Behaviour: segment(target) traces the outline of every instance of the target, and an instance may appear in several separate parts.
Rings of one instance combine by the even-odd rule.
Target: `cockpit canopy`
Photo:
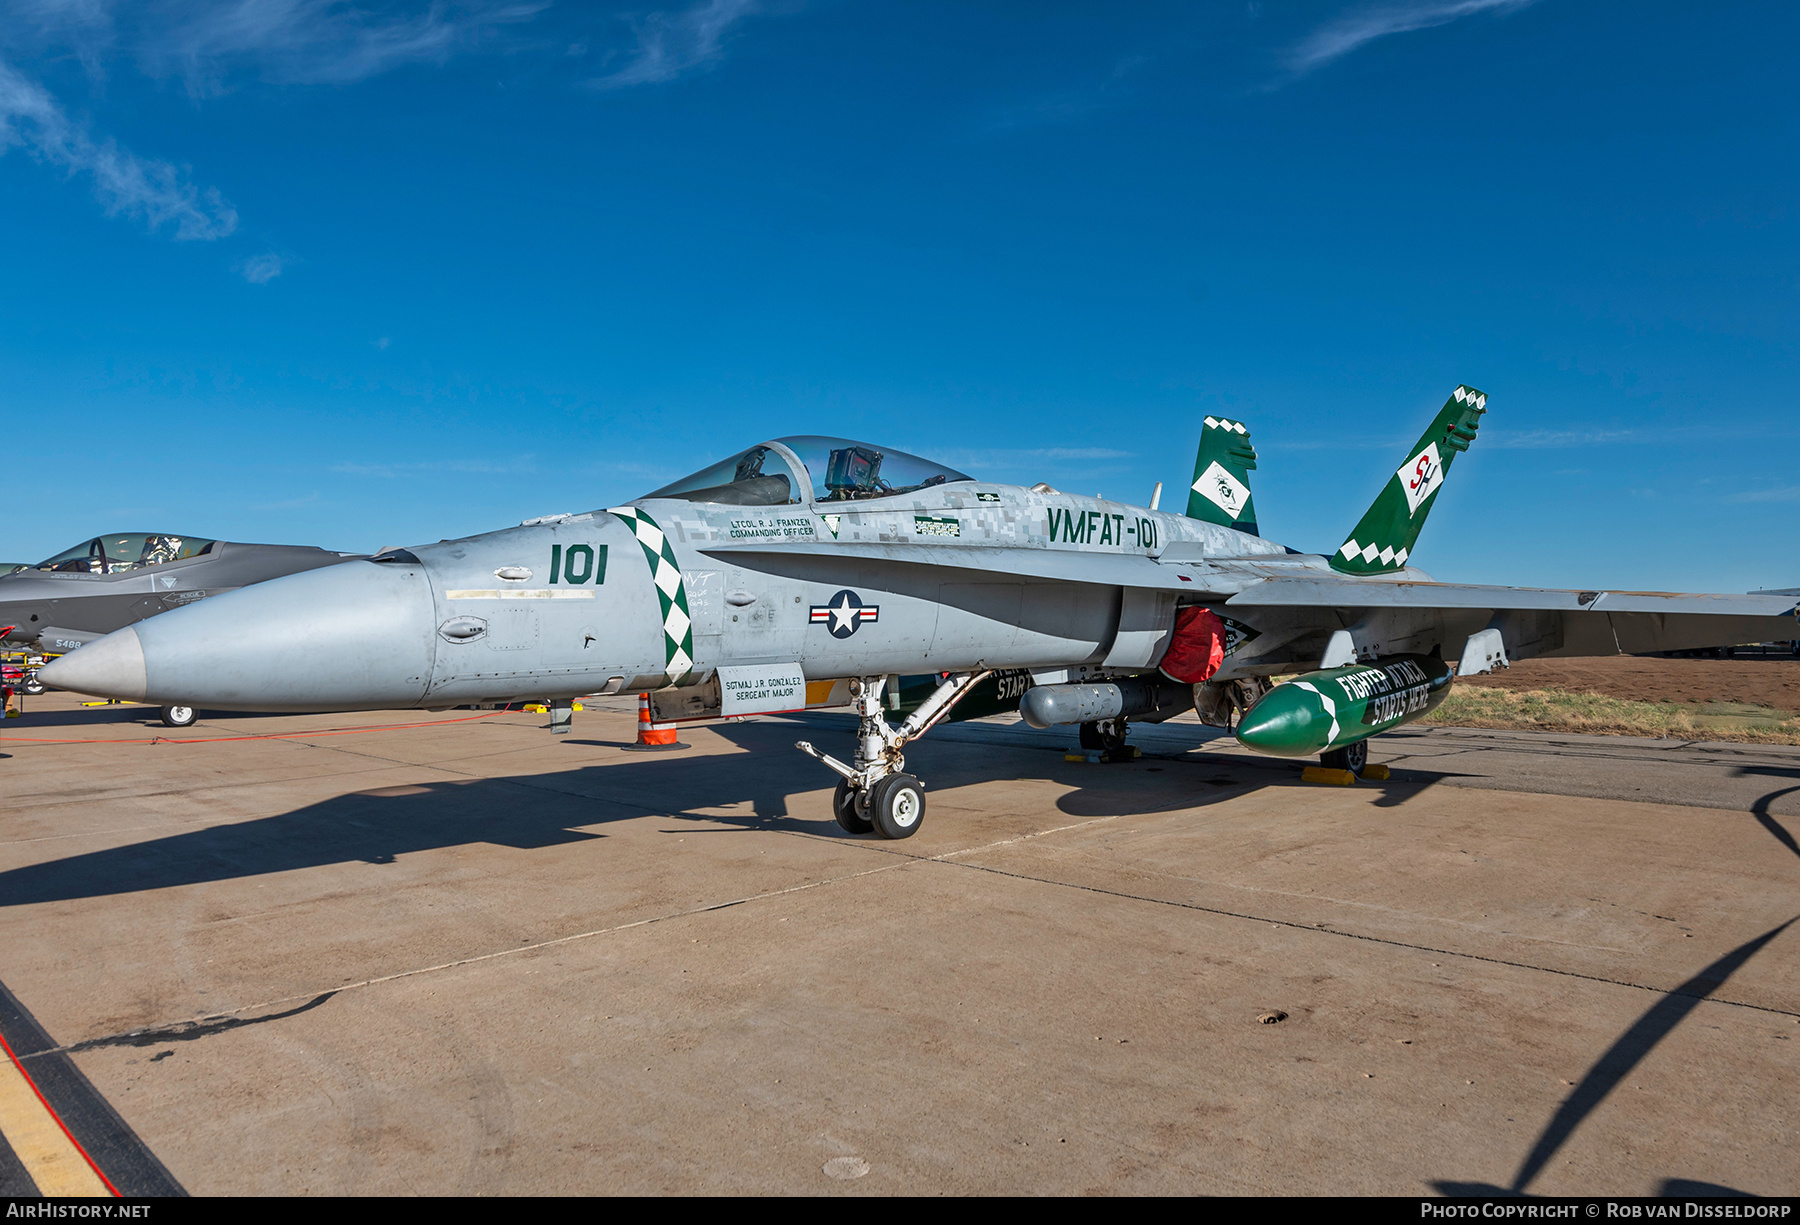
[[[107,574],[135,570],[193,557],[209,552],[215,541],[158,533],[122,533],[107,535],[85,542],[32,567],[39,571]]]
[[[844,439],[818,436],[796,436],[765,442],[655,491],[645,496],[732,505],[774,506],[815,502],[842,502],[895,496],[946,483],[974,479],[966,474],[907,453]]]

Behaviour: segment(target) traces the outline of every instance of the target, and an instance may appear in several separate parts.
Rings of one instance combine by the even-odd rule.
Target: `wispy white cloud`
[[[994,109],[980,126],[981,133],[987,135],[1001,135],[1017,131],[1077,122],[1105,110],[1106,102],[1095,92],[1063,91],[1005,105]]]
[[[1125,451],[1101,448],[1049,448],[1012,452],[999,452],[995,454],[1010,455],[1025,459],[1076,460],[1133,458],[1134,453]]]
[[[681,13],[655,12],[636,24],[638,43],[625,67],[591,82],[595,87],[610,89],[668,81],[721,57],[723,39],[732,26],[759,10],[756,0],[704,0]]]
[[[209,240],[226,237],[237,229],[237,211],[215,188],[196,186],[185,167],[138,155],[93,132],[40,83],[14,67],[22,58],[52,59],[72,53],[98,82],[116,54],[130,55],[150,75],[179,75],[194,96],[221,93],[232,74],[252,73],[276,83],[343,82],[362,79],[407,62],[443,59],[495,26],[527,21],[548,6],[548,0],[510,0],[504,3],[436,0],[400,13],[376,13],[336,0],[157,0],[136,6],[117,0],[0,0],[0,104],[0,154],[15,145],[72,176],[86,176],[107,213],[141,218],[152,232],[170,227],[177,239]],[[281,258],[269,254],[244,260],[236,269],[251,283],[265,283],[281,273]]]
[[[94,77],[102,76],[104,58],[116,39],[112,11],[116,0],[0,0],[0,45],[15,53],[48,45],[58,45],[72,51]]]
[[[0,48],[21,52],[74,52],[98,78],[110,57],[129,56],[152,76],[180,76],[197,97],[224,93],[234,77],[246,74],[281,84],[327,84],[359,81],[409,63],[444,63],[461,52],[527,49],[581,58],[599,40],[588,34],[575,39],[507,37],[504,30],[527,24],[552,7],[552,0],[396,0],[376,6],[339,0],[97,0],[0,0]],[[700,0],[685,8],[658,9],[632,19],[575,10],[575,20],[629,27],[630,45],[608,56],[622,66],[590,83],[606,89],[669,81],[721,58],[729,31],[745,18],[769,8],[770,0]],[[802,0],[772,0],[776,10],[793,10]]]
[[[513,460],[498,462],[483,460],[452,460],[389,464],[371,463],[339,463],[331,466],[330,471],[338,474],[386,479],[441,474],[506,475],[532,474],[538,472],[534,456],[523,456]]]
[[[99,78],[110,56],[128,54],[151,76],[181,75],[194,95],[219,94],[233,74],[248,73],[279,83],[333,83],[361,80],[405,63],[444,61],[460,49],[491,45],[496,29],[528,22],[550,7],[550,0],[413,0],[364,7],[341,0],[154,0],[133,4],[123,0],[0,0],[0,44],[14,54],[71,51]]]
[[[1077,122],[1108,110],[1122,93],[1126,80],[1137,70],[1150,62],[1146,56],[1134,55],[1119,59],[1104,79],[1076,87],[1008,103],[991,111],[979,128],[981,135],[998,136],[1018,131]]]
[[[1361,434],[1342,438],[1333,435],[1311,436],[1288,439],[1264,436],[1264,440],[1255,443],[1258,450],[1269,454],[1323,450],[1363,451],[1368,450],[1397,452],[1411,442],[1415,436],[1394,434],[1384,435]]]
[[[1640,431],[1630,429],[1610,430],[1559,430],[1538,429],[1518,431],[1491,430],[1482,432],[1475,445],[1486,450],[1503,449],[1558,449],[1582,446],[1592,446],[1645,440]]]
[[[250,505],[248,509],[260,512],[293,510],[304,508],[318,504],[321,499],[317,491],[301,497],[279,501],[254,504]]]
[[[1652,441],[1643,431],[1629,429],[1609,430],[1515,430],[1485,429],[1473,445],[1477,451],[1526,449],[1533,450],[1565,449]],[[1333,436],[1286,439],[1271,438],[1257,444],[1259,450],[1272,454],[1327,449],[1388,451],[1397,454],[1416,440],[1414,435],[1389,434],[1380,436],[1370,435],[1344,439]],[[1670,434],[1666,430],[1657,435],[1659,441],[1667,441]]]
[[[979,476],[990,473],[1027,470],[1062,473],[1073,470],[1073,465],[1080,465],[1082,470],[1112,473],[1118,470],[1117,464],[1109,462],[1136,458],[1133,452],[1104,448],[1004,448],[976,449],[938,448],[929,452],[931,458],[948,466]]]
[[[265,284],[280,275],[283,269],[283,262],[280,256],[273,253],[266,253],[246,259],[239,267],[239,271],[246,281],[252,284]]]
[[[545,49],[545,42],[505,33],[550,9],[551,0],[399,0],[381,5],[322,0],[0,0],[0,155],[15,144],[72,175],[87,175],[108,213],[142,218],[153,232],[169,226],[180,239],[217,239],[236,230],[237,212],[215,189],[195,185],[185,167],[136,155],[110,139],[95,136],[50,90],[14,65],[74,59],[85,65],[91,80],[102,84],[115,61],[131,61],[152,77],[179,77],[195,98],[220,95],[247,77],[279,84],[342,84],[363,80],[407,64],[446,62],[456,55],[480,51]],[[691,7],[653,12],[632,25],[634,41],[619,69],[592,84],[609,89],[664,82],[719,60],[731,28],[759,9],[759,0],[702,0]],[[278,257],[259,255],[237,266],[252,283],[266,283],[282,270]]]
[[[1732,496],[1730,500],[1739,503],[1784,502],[1800,501],[1800,485],[1792,485],[1760,490],[1743,492]]]
[[[1526,8],[1538,0],[1403,0],[1393,3],[1365,4],[1352,9],[1314,31],[1290,51],[1286,64],[1296,75],[1308,72],[1382,37],[1448,24],[1462,18],[1486,12],[1500,13]]]
[[[178,240],[212,240],[230,235],[237,226],[237,211],[214,189],[196,187],[182,169],[170,163],[137,156],[110,139],[96,140],[84,125],[72,120],[47,90],[0,61],[0,155],[13,145],[20,145],[38,159],[64,169],[67,174],[90,177],[95,194],[109,214],[140,217],[152,231],[171,224]]]
[[[493,28],[527,22],[550,6],[547,0],[451,5],[435,1],[422,11],[409,13],[375,12],[333,0],[192,0],[188,3],[165,3],[158,11],[165,19],[145,29],[141,52],[148,68],[177,71],[195,93],[217,93],[232,70],[246,69],[273,83],[341,83],[365,79],[410,62],[442,62]]]

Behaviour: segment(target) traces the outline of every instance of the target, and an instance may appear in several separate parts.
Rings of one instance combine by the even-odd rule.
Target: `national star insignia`
[[[864,623],[878,620],[879,605],[864,605],[856,592],[845,589],[835,594],[827,604],[810,606],[808,621],[812,624],[825,624],[834,638],[849,638]]]

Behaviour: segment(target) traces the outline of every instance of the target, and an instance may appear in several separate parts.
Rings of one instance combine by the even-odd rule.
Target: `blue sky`
[[[661,9],[539,3],[347,5],[310,0],[0,0],[0,397],[11,458],[0,559],[36,560],[103,530],[153,530],[362,550],[490,530],[531,515],[611,505],[764,437],[813,432],[853,435],[946,460],[978,475],[1142,502],[1161,479],[1178,507],[1203,414],[1245,419],[1263,459],[1253,483],[1264,532],[1305,550],[1334,548],[1457,382],[1490,393],[1483,437],[1455,470],[1414,561],[1449,580],[1721,591],[1800,583],[1800,430],[1792,393],[1800,299],[1797,97],[1788,66],[1800,11],[1785,5],[1582,4],[1569,0],[1396,0],[1388,3],[1009,5],[713,0]]]

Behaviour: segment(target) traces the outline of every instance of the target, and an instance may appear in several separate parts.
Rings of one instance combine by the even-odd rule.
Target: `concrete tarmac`
[[[843,834],[828,812],[833,776],[791,746],[802,737],[847,754],[852,722],[837,714],[686,727],[683,752],[632,754],[633,702],[609,699],[555,738],[532,713],[215,716],[173,732],[142,707],[91,707],[51,694],[0,731],[0,981],[45,1037],[17,1063],[85,1083],[146,1157],[192,1194],[1427,1194],[1510,1189],[1540,1194],[1800,1193],[1800,924],[1800,748],[1409,728],[1374,742],[1393,779],[1341,789],[1300,783],[1297,763],[1257,758],[1190,722],[1133,729],[1147,756],[1131,765],[1066,762],[1074,736],[998,719],[939,728],[908,753],[929,794],[923,830],[902,843]],[[32,1167],[1,1111],[0,1182]]]

